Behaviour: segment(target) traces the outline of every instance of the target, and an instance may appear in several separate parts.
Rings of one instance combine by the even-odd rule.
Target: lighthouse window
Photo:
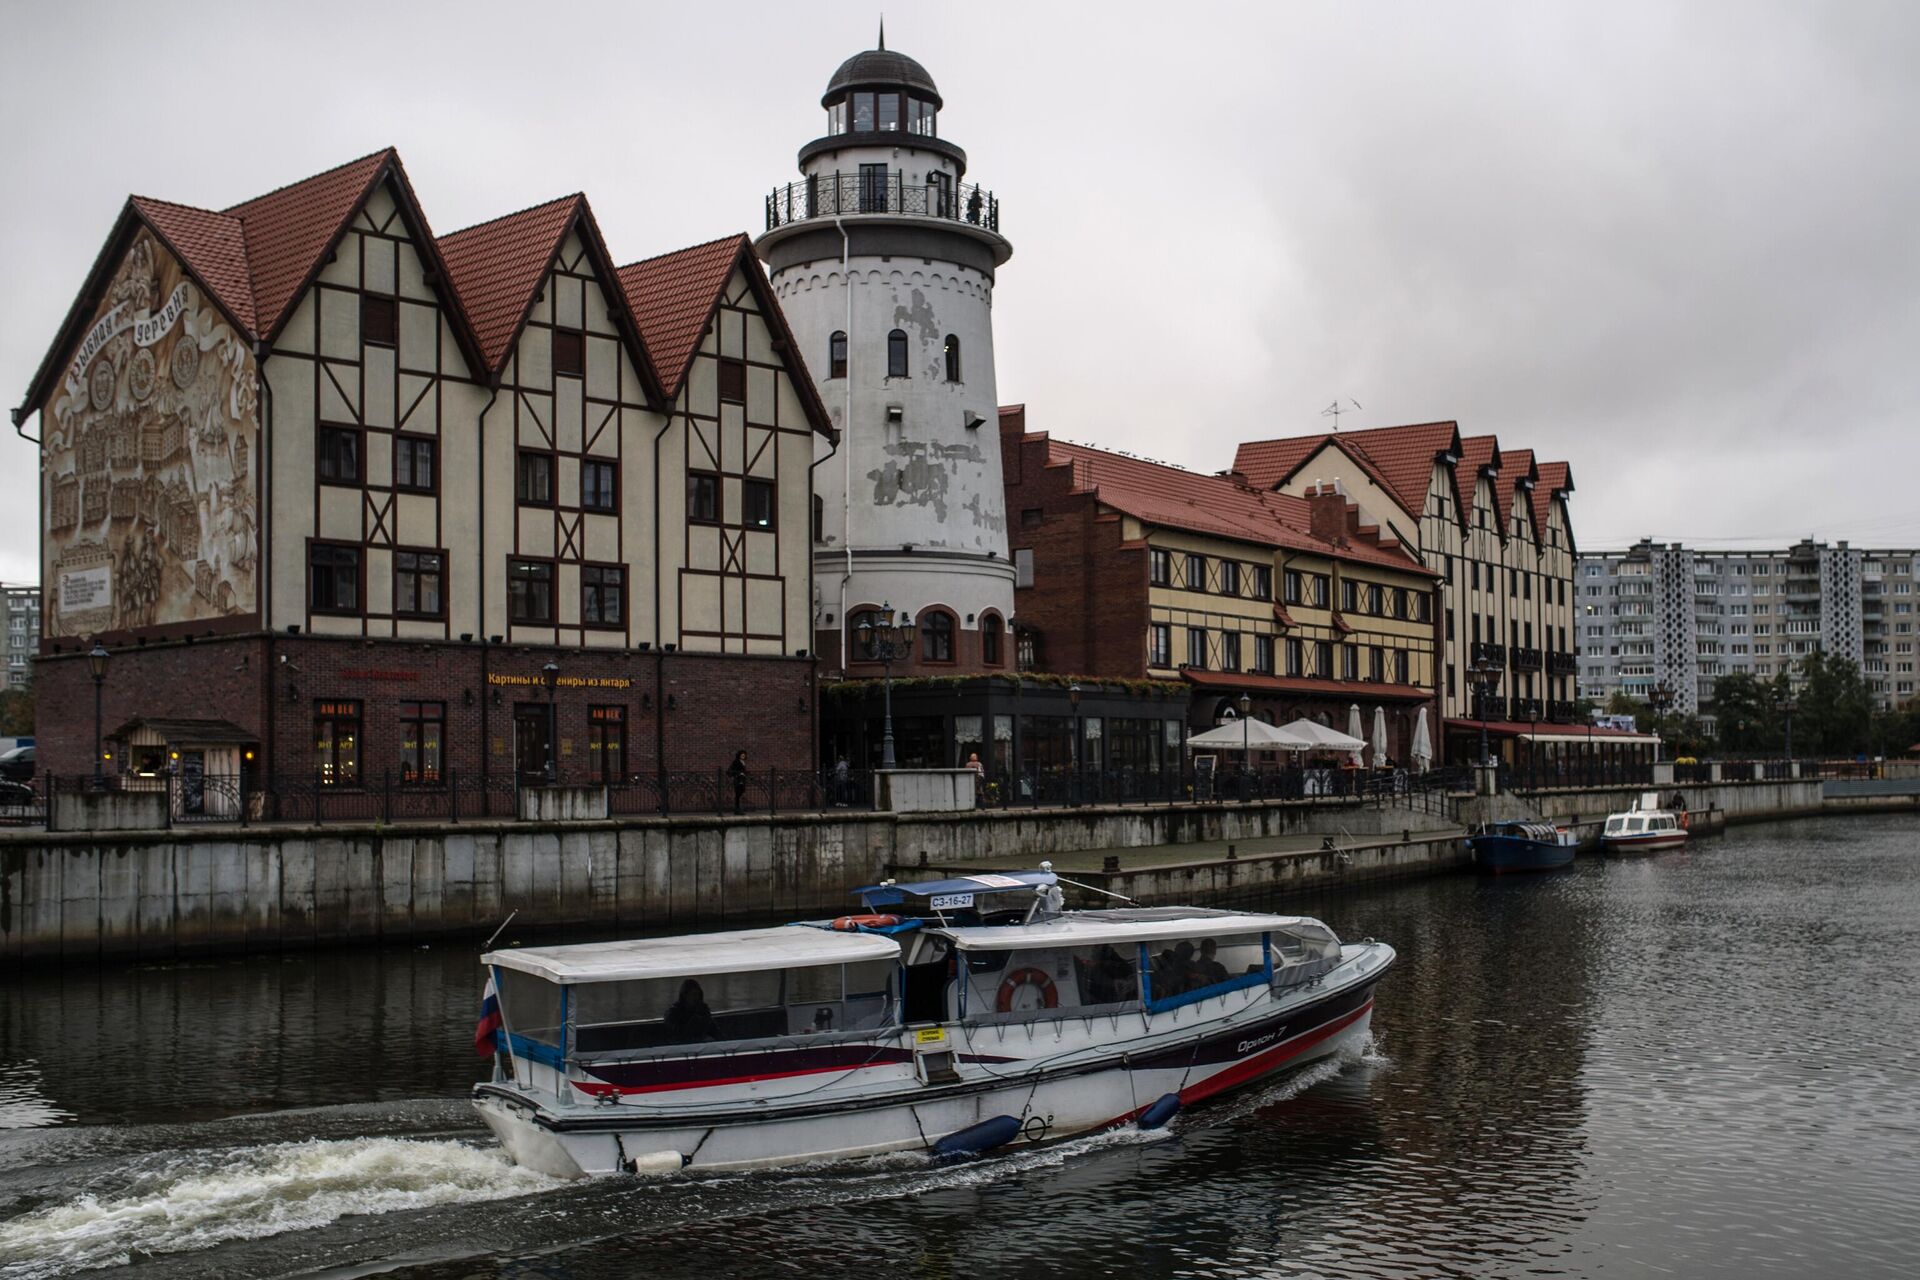
[[[870,132],[874,130],[875,112],[875,94],[871,92],[858,92],[853,95],[853,132]]]
[[[900,96],[896,94],[883,94],[878,96],[878,126],[880,131],[899,131],[901,123],[901,113]]]
[[[960,341],[956,335],[950,334],[945,337],[945,362],[946,380],[950,382],[961,382],[961,350]]]
[[[922,661],[944,663],[954,661],[953,642],[953,617],[947,613],[936,611],[925,611],[922,616]]]
[[[888,334],[888,377],[908,377],[908,347],[907,336],[903,330],[895,329]]]
[[[829,346],[829,378],[839,378],[847,376],[847,334],[843,331],[836,331],[830,335]]]

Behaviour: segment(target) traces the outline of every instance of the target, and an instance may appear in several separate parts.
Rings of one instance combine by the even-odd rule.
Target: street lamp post
[[[545,772],[547,785],[551,787],[557,784],[557,754],[558,748],[557,719],[555,705],[555,694],[560,668],[556,661],[550,660],[541,668],[542,679],[547,693],[549,716],[549,737]]]
[[[1784,754],[1790,763],[1793,759],[1792,736],[1792,719],[1797,706],[1795,699],[1790,695],[1780,704],[1785,720],[1785,731]]]
[[[1080,706],[1082,691],[1080,686],[1075,682],[1069,685],[1069,697],[1072,708],[1074,731],[1073,751],[1074,775],[1070,804],[1077,806],[1081,803],[1084,793],[1084,742]]]
[[[103,687],[110,654],[97,640],[87,657],[95,692],[94,707],[94,784],[96,790],[104,789],[104,777],[102,743]]]
[[[1668,708],[1672,706],[1675,700],[1675,692],[1671,684],[1663,680],[1649,691],[1649,703],[1654,713],[1655,723],[1655,764],[1660,763],[1661,745],[1659,734],[1660,722]]]
[[[882,662],[884,674],[883,699],[883,732],[881,769],[892,770],[896,767],[895,749],[891,711],[891,668],[894,662],[904,658],[910,650],[914,632],[913,619],[904,610],[896,620],[890,602],[882,605],[883,623],[876,627],[871,616],[863,617],[857,628],[867,659]]]
[[[1243,692],[1238,701],[1243,730],[1243,752],[1240,789],[1242,802],[1246,802],[1250,795],[1250,726],[1248,722],[1250,716],[1251,696]]]
[[[1469,667],[1466,673],[1469,682],[1476,691],[1476,708],[1480,725],[1478,763],[1484,765],[1489,761],[1486,711],[1491,689],[1497,684],[1502,669],[1483,655]]]

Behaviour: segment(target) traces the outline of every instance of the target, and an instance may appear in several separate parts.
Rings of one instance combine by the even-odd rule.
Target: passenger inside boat
[[[689,978],[682,982],[677,999],[667,1010],[663,1019],[664,1026],[683,1042],[719,1040],[719,1029],[705,1000],[699,981]]]

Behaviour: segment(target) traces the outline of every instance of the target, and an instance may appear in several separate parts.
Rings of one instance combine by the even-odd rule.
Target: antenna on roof
[[[1341,399],[1337,398],[1327,408],[1322,410],[1320,416],[1331,416],[1334,420],[1334,430],[1337,434],[1339,430],[1339,419],[1342,413],[1352,411],[1342,407]],[[1352,410],[1359,410],[1362,406],[1356,401],[1348,398],[1346,403],[1352,406]]]
[[[879,28],[878,51],[885,51],[884,25],[884,13],[881,13],[879,21]]]

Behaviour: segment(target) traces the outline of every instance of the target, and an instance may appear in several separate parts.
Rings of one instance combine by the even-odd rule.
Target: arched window
[[[895,329],[888,334],[888,377],[908,377],[908,347],[907,336],[903,330]]]
[[[948,334],[945,339],[945,379],[950,382],[961,382],[961,350],[960,341],[956,335]]]
[[[925,610],[921,617],[921,661],[932,663],[949,663],[954,661],[953,636],[954,623],[952,615],[939,610]]]
[[[980,627],[982,664],[988,666],[1000,666],[1002,662],[1004,624],[999,615],[989,613],[982,617]]]
[[[830,335],[829,346],[829,378],[839,378],[847,376],[847,336],[845,331],[836,331]]]

